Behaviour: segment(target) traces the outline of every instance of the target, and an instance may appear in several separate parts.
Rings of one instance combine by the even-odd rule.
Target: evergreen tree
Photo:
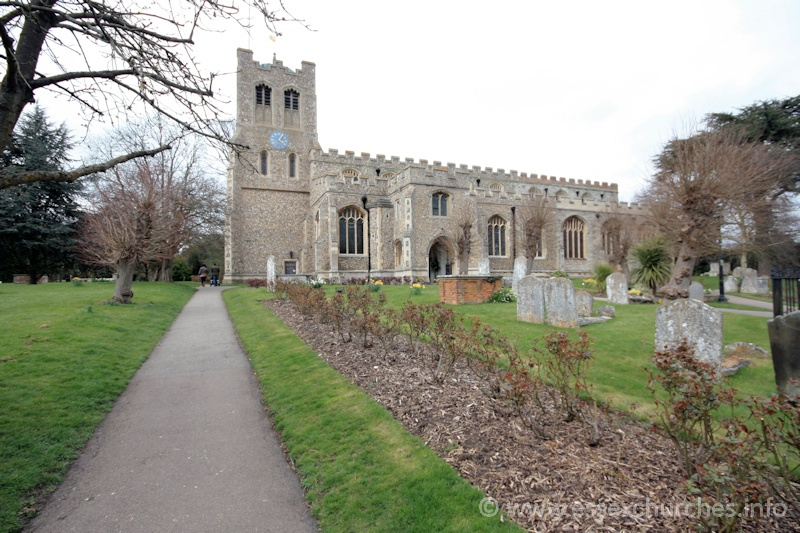
[[[44,274],[59,276],[74,265],[72,250],[76,243],[76,225],[80,215],[77,199],[82,187],[79,183],[37,182],[10,187],[0,190],[0,274],[5,282],[15,273],[24,273],[29,275],[32,284]],[[68,161],[68,153],[71,146],[65,125],[55,126],[49,122],[43,110],[37,106],[24,117],[9,146],[2,154],[1,161],[5,172],[22,172],[34,170],[50,171],[63,169]]]

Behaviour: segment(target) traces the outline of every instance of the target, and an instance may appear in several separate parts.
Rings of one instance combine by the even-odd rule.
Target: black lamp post
[[[719,293],[718,302],[724,303],[728,301],[725,295],[724,290],[723,262],[722,255],[722,245],[720,240],[720,244],[718,260],[718,267],[719,289]]]

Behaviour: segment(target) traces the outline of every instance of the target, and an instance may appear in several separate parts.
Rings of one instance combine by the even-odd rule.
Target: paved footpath
[[[258,386],[249,361],[238,344],[218,287],[199,288],[136,375],[40,514],[29,525],[27,532],[193,532],[316,532],[316,523],[310,515],[296,474],[290,469],[261,404]]]

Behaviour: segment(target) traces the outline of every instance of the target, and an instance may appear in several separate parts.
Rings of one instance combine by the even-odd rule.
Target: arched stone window
[[[255,121],[258,123],[271,123],[272,119],[271,102],[271,88],[263,83],[255,86]]]
[[[290,152],[289,157],[289,177],[291,178],[295,178],[296,176],[297,158],[296,154]]]
[[[267,151],[262,151],[260,154],[260,173],[263,175],[267,175],[268,171],[268,155]]]
[[[488,224],[488,256],[506,256],[506,221],[497,214],[489,219]]]
[[[403,264],[403,248],[402,241],[398,240],[395,243],[395,268],[401,268]]]
[[[432,216],[447,216],[447,205],[449,197],[446,193],[441,192],[437,192],[432,195]]]
[[[339,250],[340,254],[364,254],[364,217],[362,211],[353,206],[342,209],[339,213]]]
[[[299,110],[299,93],[293,89],[289,89],[284,92],[284,105],[285,109],[295,110]]]
[[[585,224],[583,220],[576,216],[570,216],[564,223],[562,228],[564,249],[564,257],[567,259],[585,259]]]

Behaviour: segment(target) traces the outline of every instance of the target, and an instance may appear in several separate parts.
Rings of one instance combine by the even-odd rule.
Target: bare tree
[[[151,109],[179,124],[188,131],[224,140],[224,130],[219,127],[223,114],[213,93],[214,74],[203,72],[191,53],[195,35],[230,21],[247,26],[243,8],[250,6],[263,18],[267,30],[278,35],[276,24],[293,18],[285,9],[281,0],[273,10],[267,0],[184,0],[176,2],[144,3],[140,0],[113,0],[109,2],[49,0],[21,0],[17,2],[4,2],[0,18],[0,32],[5,70],[0,88],[0,150],[5,149],[23,110],[42,89],[64,94],[79,104],[88,117],[118,117],[140,109]],[[81,177],[103,171],[128,160],[159,153],[170,148],[168,143],[116,156],[98,164],[64,171],[46,171],[11,173],[0,170],[0,188],[36,181],[73,181]]]
[[[555,221],[555,210],[551,199],[543,195],[531,193],[519,210],[523,223],[522,248],[526,258],[526,275],[531,274],[534,260],[542,246],[545,235],[551,234]]]
[[[641,195],[642,202],[650,207],[654,222],[665,237],[677,245],[677,252],[670,280],[661,290],[667,298],[687,297],[693,269],[697,259],[715,252],[720,248],[721,229],[732,206],[745,202],[752,191],[768,191],[790,167],[790,162],[781,150],[772,150],[766,145],[747,141],[740,132],[721,130],[700,132],[685,139],[675,139],[669,142],[662,153],[655,158],[656,171]]]
[[[603,237],[603,243],[610,263],[617,266],[627,276],[629,271],[628,264],[628,256],[633,246],[644,238],[640,233],[641,220],[635,216],[623,213],[615,202],[609,209],[602,227]]]
[[[169,233],[171,238],[167,244],[169,254],[147,260],[149,278],[154,281],[172,281],[172,262],[183,246],[193,237],[202,233],[220,231],[224,223],[225,192],[223,188],[220,174],[204,156],[206,147],[199,136],[184,134],[175,126],[157,115],[149,119],[137,121],[115,131],[102,146],[101,152],[132,151],[146,144],[171,144],[175,149],[160,153],[151,158],[135,160],[125,164],[129,176],[152,175],[155,186],[162,198],[159,208],[165,210],[162,220],[175,226]]]
[[[115,172],[98,181],[94,200],[84,220],[81,231],[81,254],[87,262],[114,268],[117,276],[113,300],[123,303],[130,303],[133,296],[132,287],[133,277],[137,264],[142,261],[171,257],[171,245],[175,238],[175,234],[182,225],[180,209],[173,211],[164,207],[172,204],[172,199],[165,198],[158,184],[158,177],[145,171],[118,167]]]
[[[464,205],[451,220],[447,232],[450,239],[454,244],[457,257],[459,274],[464,275],[468,274],[469,263],[469,259],[472,247],[477,241],[477,233],[475,227],[477,223],[476,215],[471,205]]]

